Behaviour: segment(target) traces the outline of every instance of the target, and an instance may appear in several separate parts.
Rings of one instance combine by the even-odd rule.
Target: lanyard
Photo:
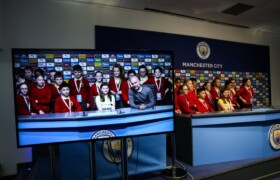
[[[95,84],[96,86],[97,93],[100,94],[100,89],[101,83],[96,82]]]
[[[29,111],[30,113],[30,101],[28,100],[28,96],[21,96],[23,97]]]
[[[185,95],[183,95],[187,103],[187,104],[189,108],[189,103]]]
[[[200,101],[202,104],[207,110],[208,112],[209,110],[207,105],[204,100],[203,102],[201,101]]]
[[[79,93],[81,89],[82,83],[82,79],[75,79],[74,81],[77,92]],[[77,83],[76,82],[77,80],[81,80],[80,81],[79,87],[77,87]]]
[[[246,87],[245,88],[247,90],[250,95],[251,98],[253,97],[251,89],[249,88],[248,90]],[[250,90],[249,89],[250,89]]]
[[[215,87],[214,88],[215,90],[218,95],[219,98],[220,96],[220,90],[219,93]]]
[[[156,77],[154,78],[156,86],[158,91],[160,91],[161,83],[162,82],[160,77],[159,81],[160,81],[158,86],[158,84],[156,79],[158,79]]]
[[[69,110],[70,114],[71,112],[71,101],[69,97],[68,101],[69,99],[69,105],[68,105],[63,97],[61,97],[65,105]]]
[[[116,77],[115,80],[115,84],[117,92],[116,93],[119,91],[120,91],[121,80],[120,78],[118,85],[116,82]]]
[[[207,96],[209,99],[211,103],[213,103],[212,100],[213,102],[211,94],[206,92]]]

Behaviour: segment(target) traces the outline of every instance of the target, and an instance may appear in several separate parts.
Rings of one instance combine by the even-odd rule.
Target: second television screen
[[[47,49],[12,49],[14,77],[15,81],[14,85],[17,129],[18,146],[22,147],[40,144],[45,144],[87,140],[92,139],[141,135],[173,131],[173,73],[172,66],[173,56],[171,51],[135,51],[75,50]]]

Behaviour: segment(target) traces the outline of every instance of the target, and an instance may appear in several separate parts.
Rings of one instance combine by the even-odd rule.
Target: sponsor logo
[[[28,54],[28,57],[31,58],[37,58],[37,54]]]
[[[65,71],[64,70],[63,75],[67,76],[65,75],[71,75],[71,71]]]
[[[100,57],[105,58],[109,58],[109,54],[102,54],[102,56]]]
[[[131,66],[124,66],[124,69],[127,70],[131,70]]]
[[[86,58],[86,54],[78,54],[78,57],[81,58]]]
[[[44,57],[52,59],[54,58],[54,54],[46,54],[46,56]]]
[[[94,66],[87,66],[87,70],[90,71],[94,71]]]
[[[198,43],[196,50],[197,51],[197,55],[202,59],[207,59],[210,55],[210,46],[205,42],[202,42]]]
[[[38,63],[38,67],[46,67],[46,63]]]
[[[47,63],[47,67],[54,67],[54,63]]]
[[[79,62],[79,65],[83,67],[87,65],[87,63],[85,62]]]
[[[273,149],[278,150],[280,149],[280,124],[276,124],[272,125],[269,131],[269,139],[270,145],[271,145]]]
[[[61,67],[56,66],[55,69],[57,71],[63,71],[63,68]]]
[[[62,58],[70,58],[71,57],[70,54],[62,54]]]
[[[59,63],[63,62],[62,61],[62,58],[56,58],[55,57],[54,62]]]
[[[108,162],[115,163],[120,163],[121,161],[122,150],[121,145],[121,140],[119,139],[115,139],[113,140],[106,140],[103,142],[102,151],[105,158]],[[132,154],[133,148],[133,142],[131,138],[127,138],[126,140],[127,144],[127,157],[130,158]]]
[[[71,58],[71,62],[78,62],[80,60],[77,58]]]

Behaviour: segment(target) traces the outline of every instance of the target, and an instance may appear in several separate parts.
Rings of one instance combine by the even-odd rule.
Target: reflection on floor
[[[177,161],[176,166],[180,168],[185,168],[189,175],[185,178],[186,180],[195,179],[213,179],[217,180],[222,179],[228,179],[229,176],[231,180],[232,179],[270,179],[277,180],[280,176],[280,156],[271,156],[273,157],[251,159],[235,161],[220,163],[206,165],[196,166],[192,166],[178,160]],[[40,159],[32,169],[32,171],[25,170],[28,172],[29,176],[26,176],[27,173],[21,172],[25,176],[20,177],[18,174],[17,180],[22,180],[28,179],[35,180],[49,180],[49,157],[45,157]],[[161,180],[165,179],[161,175],[161,171],[157,171],[139,175],[133,175],[129,176],[129,179],[138,180]],[[60,180],[59,173],[59,163],[60,162],[56,161],[56,178],[54,179]],[[167,166],[171,166],[171,160],[172,159],[168,158]],[[260,172],[263,170],[265,172]]]

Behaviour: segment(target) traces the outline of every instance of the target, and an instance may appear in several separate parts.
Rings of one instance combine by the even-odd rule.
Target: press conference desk
[[[234,112],[222,112],[188,115],[180,115],[175,117],[174,125],[176,136],[177,158],[182,160],[192,165],[199,165],[245,159],[263,157],[278,154],[280,154],[280,150],[273,148],[270,142],[270,138],[276,145],[280,145],[280,132],[277,124],[280,124],[280,110],[268,108],[260,108],[252,110],[245,109]],[[269,130],[274,129],[274,132]]]
[[[79,141],[102,138],[111,137],[131,136],[147,134],[164,132],[173,130],[173,105],[165,105],[163,106],[158,106],[144,110],[140,110],[131,108],[124,108],[113,111],[86,111],[85,116],[83,116],[83,112],[61,113],[48,114],[31,116],[19,116],[18,119],[19,143],[23,146],[32,144],[43,143],[47,143],[71,141]],[[99,131],[101,130],[109,130],[107,131]]]

